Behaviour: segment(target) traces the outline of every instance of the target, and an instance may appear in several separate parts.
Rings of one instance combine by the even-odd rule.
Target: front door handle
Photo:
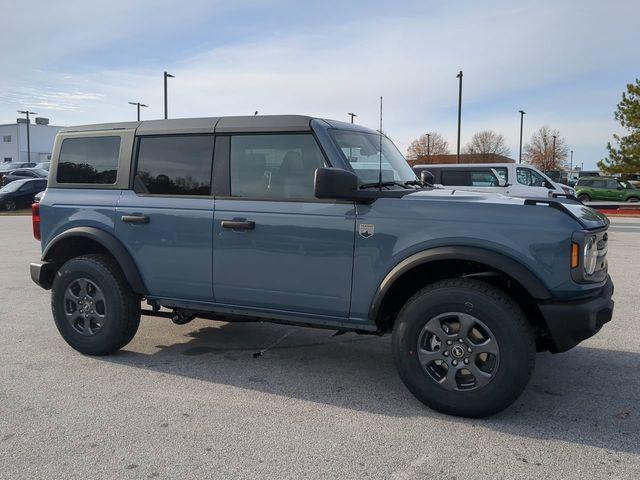
[[[126,223],[141,224],[147,224],[150,222],[150,218],[148,216],[144,215],[125,215],[121,217],[121,220]]]
[[[255,227],[255,222],[251,221],[241,220],[221,220],[221,227],[236,230],[253,230]]]

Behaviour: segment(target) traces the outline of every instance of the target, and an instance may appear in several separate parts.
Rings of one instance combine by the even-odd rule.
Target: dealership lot
[[[487,420],[467,420],[444,416],[422,406],[403,386],[394,370],[388,338],[348,335],[332,337],[332,332],[266,324],[229,324],[200,320],[179,327],[166,320],[144,317],[136,338],[119,354],[102,358],[85,357],[70,349],[55,330],[49,307],[49,295],[30,282],[27,263],[39,257],[38,243],[32,240],[29,216],[0,216],[0,473],[0,478],[445,478],[639,478],[640,472],[640,333],[637,320],[640,261],[640,219],[618,218],[612,221],[609,250],[610,271],[616,285],[614,319],[598,335],[563,355],[538,354],[535,374],[523,396],[508,410]],[[290,330],[292,334],[261,358],[252,355]]]

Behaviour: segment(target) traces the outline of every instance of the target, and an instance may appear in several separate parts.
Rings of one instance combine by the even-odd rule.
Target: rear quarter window
[[[441,173],[441,184],[447,186],[470,186],[469,174],[467,171],[453,170],[443,170]]]
[[[101,137],[67,138],[63,140],[60,151],[56,178],[58,183],[83,184],[103,184],[108,185],[116,183],[120,146],[120,136],[105,136]]]

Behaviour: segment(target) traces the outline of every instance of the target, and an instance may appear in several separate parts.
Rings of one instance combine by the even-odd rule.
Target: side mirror
[[[352,172],[343,169],[335,168],[319,168],[315,170],[314,185],[314,193],[316,198],[326,199],[355,200],[358,198],[358,176]]]
[[[433,185],[434,183],[434,176],[431,172],[426,170],[422,170],[420,173],[420,178],[422,183],[424,184],[428,184]]]
[[[620,185],[618,185],[617,190],[623,190],[623,187]]]

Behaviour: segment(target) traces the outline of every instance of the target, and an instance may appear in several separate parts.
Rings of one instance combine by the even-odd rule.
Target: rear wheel
[[[10,211],[14,211],[16,208],[16,204],[14,200],[8,199],[10,200],[5,201],[4,208],[5,206],[5,210]]]
[[[512,299],[500,290],[483,282],[472,279],[448,279],[428,286],[413,296],[402,309],[395,324],[393,335],[393,349],[396,366],[405,385],[417,398],[431,408],[448,414],[469,417],[483,417],[499,412],[514,402],[529,381],[535,360],[535,341],[529,325],[522,311]]]
[[[640,202],[640,198],[638,197],[628,197],[626,201],[630,203],[635,203]]]
[[[583,193],[578,195],[578,200],[583,203],[586,202],[591,201],[591,197],[587,194]]]
[[[140,320],[140,300],[131,290],[120,268],[113,258],[106,255],[86,255],[71,259],[62,266],[56,274],[52,288],[52,311],[57,328],[67,343],[72,347],[82,353],[93,355],[104,355],[112,353],[129,343],[137,331]]]

